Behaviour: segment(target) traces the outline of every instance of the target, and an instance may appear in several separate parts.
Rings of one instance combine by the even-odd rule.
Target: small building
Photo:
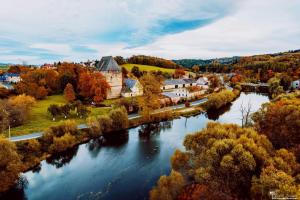
[[[107,57],[102,57],[101,61],[96,63],[95,65],[96,69],[102,73],[106,79],[106,80],[110,86],[110,90],[109,90],[107,95],[107,99],[117,98],[121,96],[122,87],[123,83],[123,79],[121,67],[119,66],[112,56],[105,56]]]
[[[0,76],[0,81],[2,82],[17,83],[21,81],[21,78],[19,74],[11,73],[5,73],[4,75]]]
[[[129,78],[124,80],[124,84],[121,95],[124,97],[132,97],[139,96],[143,95],[143,88],[141,84],[138,80],[133,79],[129,79]]]
[[[163,86],[161,86],[162,91],[175,89],[179,88],[183,88],[192,86],[196,86],[196,84],[197,84],[195,80],[191,79],[168,79],[164,81]]]
[[[206,90],[205,90],[199,86],[191,86],[193,87],[182,88],[178,89],[175,91],[174,92],[176,95],[180,97],[188,100],[196,98],[204,94]]]
[[[207,77],[202,77],[198,78],[197,82],[196,80],[197,85],[201,86],[208,85],[209,85],[209,81]]]
[[[300,79],[298,80],[296,80],[291,83],[292,90],[293,89],[300,89]]]
[[[168,98],[171,102],[173,104],[177,104],[181,99],[181,97],[177,96],[175,93],[171,92],[164,92],[161,94]]]

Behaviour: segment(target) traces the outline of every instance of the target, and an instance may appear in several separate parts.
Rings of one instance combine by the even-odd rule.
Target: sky
[[[77,62],[98,59],[107,55],[128,57],[132,55],[149,55],[170,59],[193,58],[205,59],[221,57],[240,56],[280,52],[290,50],[300,49],[300,0],[25,0],[0,0],[0,63],[16,63],[39,64],[61,61],[73,61]]]

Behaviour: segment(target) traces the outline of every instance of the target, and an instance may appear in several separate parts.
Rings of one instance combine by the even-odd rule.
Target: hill
[[[235,56],[233,57],[224,58],[210,59],[185,59],[173,60],[173,62],[177,63],[177,64],[182,66],[186,68],[191,68],[195,65],[203,66],[207,66],[214,63],[217,63],[225,65],[226,64],[233,64],[239,61],[240,57]]]
[[[175,69],[169,69],[155,66],[149,65],[133,64],[122,64],[124,65],[120,65],[128,70],[126,71],[131,71],[131,69],[135,66],[137,66],[138,67],[140,71],[160,71],[170,73],[174,73],[175,71]]]

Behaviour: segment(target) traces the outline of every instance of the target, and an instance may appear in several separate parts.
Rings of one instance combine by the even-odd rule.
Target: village
[[[161,89],[161,94],[160,99],[163,103],[174,104],[178,104],[178,102],[183,102],[187,100],[196,100],[202,97],[206,93],[209,88],[209,75],[203,75],[197,78],[192,76],[187,72],[187,73],[179,78],[166,79],[162,82]],[[135,77],[129,78],[124,78],[122,74],[122,69],[114,59],[111,55],[107,57],[103,57],[100,62],[92,66],[95,70],[100,72],[104,75],[106,80],[110,86],[110,88],[107,95],[107,99],[115,99],[123,97],[135,97],[143,95],[143,87],[139,80]],[[21,81],[20,74],[12,73],[5,73],[0,76],[0,86],[4,87],[8,89],[13,89],[13,85]],[[51,67],[47,66],[47,69],[51,69]],[[220,74],[221,80],[222,78]]]

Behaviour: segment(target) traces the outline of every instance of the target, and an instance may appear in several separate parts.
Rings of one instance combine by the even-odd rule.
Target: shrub
[[[100,115],[102,116],[98,116],[97,118],[99,125],[101,134],[102,133],[111,131],[112,127],[112,119],[107,115]]]
[[[112,122],[112,129],[115,130],[121,130],[127,128],[129,123],[128,120],[128,115],[126,109],[123,107],[119,108],[117,108],[113,110],[110,111],[109,116],[111,118]]]
[[[53,142],[50,146],[49,151],[52,153],[58,153],[66,150],[73,147],[76,143],[76,138],[72,135],[70,133],[66,133],[66,134],[60,137],[55,137],[53,138]]]

